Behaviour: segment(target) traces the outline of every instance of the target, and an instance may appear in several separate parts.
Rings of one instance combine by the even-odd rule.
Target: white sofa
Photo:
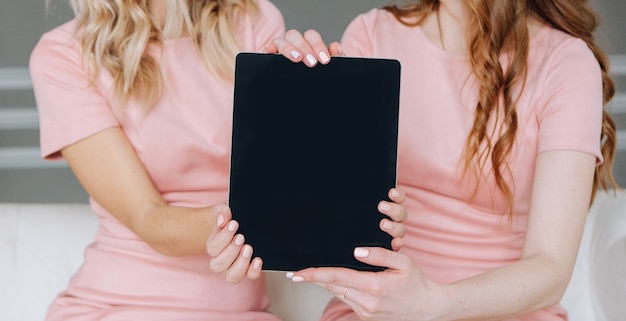
[[[84,248],[92,239],[97,227],[96,219],[86,204],[46,204],[6,203],[0,205],[0,321],[42,321],[48,305],[66,285],[70,277],[81,263]],[[601,193],[591,209],[579,257],[571,284],[562,301],[569,311],[572,321],[626,321],[626,194],[621,193],[614,197]],[[271,310],[287,321],[312,321],[317,319],[331,295],[320,288],[309,284],[295,284],[286,279],[283,273],[268,273],[268,283],[273,304]]]

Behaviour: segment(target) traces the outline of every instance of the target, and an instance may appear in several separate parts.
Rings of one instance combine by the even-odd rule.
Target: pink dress
[[[530,201],[533,170],[538,152],[560,149],[580,151],[596,155],[598,163],[602,161],[599,144],[602,112],[602,85],[599,65],[585,43],[546,26],[531,40],[527,83],[518,105],[518,128],[511,167],[515,184],[514,221],[509,225],[503,196],[497,192],[492,204],[490,187],[495,186],[493,173],[487,173],[487,181],[472,201],[468,201],[475,185],[470,181],[461,179],[462,169],[460,159],[466,137],[471,128],[478,92],[465,57],[445,52],[430,41],[419,27],[408,27],[400,23],[387,11],[375,9],[357,17],[348,27],[342,39],[342,49],[347,55],[398,59],[402,66],[398,174],[398,186],[407,193],[406,206],[409,214],[402,251],[410,256],[429,278],[439,283],[449,283],[472,276],[517,260],[520,256],[525,237]],[[567,320],[566,313],[559,305],[519,317],[514,320]],[[325,315],[324,320],[336,320],[350,308],[335,301]]]
[[[41,122],[41,140],[42,156],[48,159],[60,158],[59,150],[86,137],[110,127],[119,126],[124,131],[158,189],[169,204],[176,206],[203,207],[227,200],[231,130],[233,84],[219,79],[208,71],[189,37],[164,41],[162,48],[151,44],[148,51],[164,68],[167,83],[164,93],[154,108],[144,117],[141,106],[132,103],[126,106],[116,105],[109,97],[112,79],[109,73],[103,71],[91,87],[82,67],[78,41],[73,36],[75,22],[69,22],[44,35],[32,53],[30,65]],[[235,285],[227,283],[224,276],[209,272],[209,256],[174,258],[161,255],[147,245],[92,199],[90,204],[99,218],[100,226],[94,243],[86,249],[84,263],[72,279],[67,289],[52,303],[47,316],[47,321],[96,320],[204,321],[245,320],[279,320],[267,311],[269,303],[264,280],[253,281],[247,280]],[[285,30],[283,18],[277,8],[266,0],[259,0],[259,15],[242,17],[238,24],[239,39],[244,51],[260,52],[274,38],[283,35]]]

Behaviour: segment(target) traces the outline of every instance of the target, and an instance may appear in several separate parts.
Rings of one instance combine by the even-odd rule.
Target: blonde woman
[[[346,29],[340,45],[334,42],[327,48],[317,32],[288,31],[284,38],[276,40],[269,52],[278,51],[294,61],[313,66],[318,63],[332,63],[331,54],[398,59],[402,65],[398,178],[398,187],[406,192],[406,235],[399,253],[376,248],[357,248],[354,256],[365,263],[389,267],[385,272],[371,273],[340,269],[307,269],[291,275],[293,281],[322,284],[337,296],[327,308],[322,320],[501,320],[548,321],[567,320],[567,313],[558,304],[569,282],[590,203],[598,186],[615,186],[611,171],[615,148],[615,126],[603,107],[614,96],[614,86],[608,75],[608,61],[592,36],[599,21],[583,0],[424,0],[404,5],[375,9],[357,17]],[[311,54],[315,59],[301,59]]]
[[[280,11],[266,0],[73,0],[76,18],[44,35],[33,51],[30,65],[40,117],[42,157],[51,160],[65,158],[89,195],[93,211],[98,215],[100,227],[94,242],[85,252],[85,261],[64,292],[52,303],[46,321],[95,320],[220,320],[278,320],[267,311],[269,303],[261,273],[261,259],[252,259],[252,249],[241,236],[235,237],[237,226],[226,206],[230,144],[233,62],[237,51],[261,51],[274,38],[284,34],[284,23]],[[211,273],[212,262],[207,252],[217,257],[228,245],[242,250],[232,266],[218,267],[223,274]],[[241,264],[251,268],[238,269]]]

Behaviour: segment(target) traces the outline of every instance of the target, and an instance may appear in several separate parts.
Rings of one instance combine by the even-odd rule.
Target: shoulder
[[[32,73],[36,74],[40,71],[44,70],[52,61],[64,61],[68,64],[75,64],[80,62],[80,44],[75,32],[75,21],[72,20],[49,31],[43,34],[33,49],[30,56],[29,67]]]
[[[593,70],[600,71],[600,66],[593,52],[584,41],[566,33],[548,26],[543,26],[534,36],[531,41],[531,49],[529,57],[530,62],[550,68],[558,66],[566,66],[578,69]]]
[[[359,27],[365,30],[368,30],[372,32],[377,31],[381,32],[389,31],[403,25],[396,19],[392,13],[384,9],[374,8],[365,13],[359,15],[351,22],[350,26],[355,27]]]
[[[399,41],[406,36],[406,32],[411,28],[403,24],[398,21],[393,14],[386,10],[375,8],[354,18],[346,29],[341,40],[342,49],[349,55],[362,56],[372,56],[375,52],[377,48],[389,43]]]
[[[282,15],[279,9],[271,2],[267,0],[257,0],[257,3],[262,16],[263,16],[270,19],[274,18],[278,18],[282,19]]]

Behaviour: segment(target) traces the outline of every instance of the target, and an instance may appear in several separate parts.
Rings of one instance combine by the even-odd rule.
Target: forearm
[[[119,128],[111,128],[95,134],[63,149],[62,153],[84,188],[93,199],[150,246],[164,255],[175,256],[204,254],[206,241],[215,229],[217,218],[214,207],[194,208],[170,207],[155,186],[125,135]]]
[[[164,205],[156,205],[149,208],[144,214],[139,216],[132,225],[131,229],[144,241],[154,249],[163,255],[172,256],[201,255],[206,253],[206,242],[213,231],[215,231],[217,223],[216,217],[213,213],[214,208],[191,208],[175,207]]]
[[[449,285],[444,286],[447,300],[445,309],[446,313],[442,320],[499,320],[558,304],[571,276],[571,268],[546,255],[535,255],[519,261]]]

